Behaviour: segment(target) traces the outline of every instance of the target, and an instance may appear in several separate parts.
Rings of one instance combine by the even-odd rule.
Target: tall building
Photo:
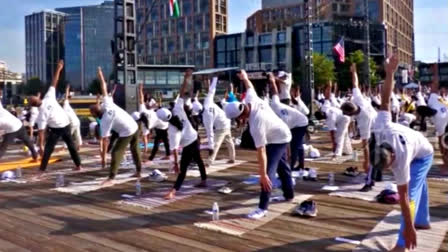
[[[412,65],[414,61],[414,39],[413,16],[413,0],[367,0],[369,13],[370,22],[384,25],[387,30],[386,40],[387,42],[387,51],[391,51],[394,47],[398,47],[400,63],[408,65]],[[304,22],[304,1],[272,0],[263,0],[262,5],[262,9],[257,11],[247,19],[247,30],[258,33],[269,32],[275,30],[284,30],[288,27],[297,23]],[[345,22],[354,20],[358,23],[365,15],[365,0],[308,0],[312,6],[314,22],[324,21],[330,21],[334,22],[338,21]]]
[[[36,76],[45,83],[50,82],[57,65],[58,60],[63,58],[64,54],[63,41],[63,26],[61,25],[65,14],[63,13],[50,10],[43,11],[34,13],[25,17],[25,35],[26,57],[26,80]]]
[[[107,78],[112,74],[113,68],[113,56],[110,45],[111,41],[114,36],[114,6],[113,1],[107,1],[98,5],[63,8],[55,9],[58,11],[66,14],[64,18],[64,33],[63,40],[65,47],[65,58],[66,64],[65,68],[66,78],[73,88],[84,91],[88,89],[89,84],[96,78],[97,67],[101,66]]]
[[[168,65],[194,65],[198,68],[207,68],[213,66],[213,42],[216,35],[227,33],[227,28],[228,18],[227,14],[228,6],[227,0],[178,0],[180,11],[180,17],[171,17],[169,9],[169,1],[147,0],[137,0],[138,64],[145,64]]]

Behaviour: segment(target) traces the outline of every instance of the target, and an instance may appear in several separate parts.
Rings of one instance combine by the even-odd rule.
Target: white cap
[[[2,173],[1,178],[2,180],[13,179],[14,179],[14,173],[11,171],[6,171]]]
[[[318,158],[320,157],[320,153],[318,149],[311,147],[310,154],[309,154],[311,158]]]
[[[158,109],[156,113],[158,118],[163,121],[166,122],[170,120],[172,116],[172,115],[171,111],[165,108],[160,108],[162,109]]]
[[[136,112],[134,112],[131,114],[133,119],[136,121],[140,119],[141,117],[141,116],[140,112],[134,111]]]
[[[282,78],[288,75],[287,74],[285,71],[280,71],[277,73],[277,77],[280,78]]]
[[[234,119],[238,117],[242,114],[244,110],[244,106],[239,102],[231,102],[226,105],[224,109],[227,117],[230,119]]]
[[[194,115],[198,115],[203,109],[203,107],[201,103],[199,101],[195,100],[192,105],[192,112]]]
[[[191,109],[192,107],[192,103],[190,98],[188,98],[187,100],[186,98],[184,105]]]

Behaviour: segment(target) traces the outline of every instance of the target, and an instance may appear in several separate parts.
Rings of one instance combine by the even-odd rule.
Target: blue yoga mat
[[[147,148],[153,148],[154,146],[154,144],[152,143],[148,143],[147,146]],[[143,149],[144,149],[144,144],[142,143],[140,143],[140,148]],[[165,144],[161,143],[160,144],[159,146],[163,146]]]

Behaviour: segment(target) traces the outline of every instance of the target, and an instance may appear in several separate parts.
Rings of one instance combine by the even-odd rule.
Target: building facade
[[[26,78],[27,80],[33,77],[37,77],[45,83],[50,82],[57,65],[58,60],[64,58],[63,35],[63,27],[62,25],[64,13],[48,10],[38,12],[25,16],[25,36],[26,58]]]
[[[58,11],[66,14],[64,18],[64,32],[63,39],[65,50],[65,57],[66,65],[65,67],[66,79],[74,89],[82,91],[87,90],[89,85],[97,76],[97,67],[101,66],[107,78],[113,73],[113,56],[110,45],[111,41],[114,37],[114,5],[112,1],[107,1],[98,5],[63,8],[55,9]]]
[[[285,6],[290,5],[300,4],[304,2],[304,0],[262,0],[262,9],[272,8]]]
[[[213,42],[216,35],[227,33],[227,13],[228,5],[227,0],[178,0],[180,11],[180,17],[171,17],[169,11],[169,1],[147,0],[137,0],[137,7],[138,63],[143,64],[170,65],[194,65],[198,68],[207,68],[213,66]]]
[[[2,99],[0,102],[7,104],[18,104],[20,100],[18,97],[21,85],[23,84],[23,78],[22,74],[13,72],[9,70],[7,65],[5,61],[0,61],[0,90],[2,90]]]

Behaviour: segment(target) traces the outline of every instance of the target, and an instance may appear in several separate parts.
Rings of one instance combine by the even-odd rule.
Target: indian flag
[[[179,7],[178,0],[169,0],[170,4],[170,13],[171,17],[176,17],[176,18],[180,16],[180,11]]]

